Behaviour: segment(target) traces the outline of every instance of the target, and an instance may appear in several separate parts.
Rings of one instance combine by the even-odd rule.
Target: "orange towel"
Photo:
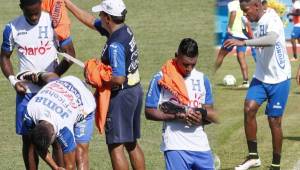
[[[162,71],[163,75],[161,80],[158,82],[160,86],[161,86],[164,88],[169,90],[172,94],[178,98],[179,102],[180,102],[185,105],[188,105],[189,103],[189,99],[187,90],[185,84],[183,76],[180,74],[176,67],[175,59],[170,59],[172,60],[168,60],[162,67]]]
[[[64,0],[42,0],[42,9],[50,14],[55,32],[57,36],[59,41],[65,40],[66,39],[70,37],[71,22],[67,14],[67,10],[64,3]]]
[[[84,70],[85,77],[87,82],[93,86],[96,90],[95,95],[97,107],[96,106],[95,122],[100,134],[104,134],[104,128],[106,120],[107,113],[108,111],[111,92],[110,90],[110,86],[108,82],[111,80],[112,76],[112,68],[109,66],[104,64],[100,61],[96,59],[89,59],[89,60],[85,62],[85,72]]]

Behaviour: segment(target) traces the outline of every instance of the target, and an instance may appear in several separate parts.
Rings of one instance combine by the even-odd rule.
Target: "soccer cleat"
[[[292,62],[294,62],[298,61],[298,58],[293,58],[295,57],[288,59]]]
[[[259,167],[261,164],[261,162],[259,158],[255,159],[253,159],[248,156],[247,156],[246,160],[242,163],[234,168],[236,169],[234,170],[248,170],[250,168]]]
[[[243,81],[243,83],[237,87],[240,88],[245,88],[245,89],[249,88],[250,84],[249,85],[249,81]]]

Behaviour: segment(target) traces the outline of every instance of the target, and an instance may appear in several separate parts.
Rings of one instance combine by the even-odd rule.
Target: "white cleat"
[[[248,89],[250,85],[249,82],[250,81],[245,81],[240,85],[237,87],[243,89]]]
[[[243,163],[235,167],[235,170],[247,170],[251,168],[258,167],[261,165],[261,162],[259,158],[257,159],[251,159],[247,158]]]

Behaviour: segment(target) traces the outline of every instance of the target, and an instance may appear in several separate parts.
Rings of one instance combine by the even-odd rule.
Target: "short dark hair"
[[[43,154],[47,152],[49,147],[51,144],[52,137],[54,133],[54,131],[53,126],[49,123],[45,121],[41,121],[40,123],[36,125],[36,126],[31,132],[31,138],[32,142],[38,151]]]
[[[252,1],[255,1],[253,0],[239,0],[240,4],[241,3],[245,2],[248,3]],[[261,0],[258,1],[261,2]],[[254,0],[257,1],[259,0]]]
[[[188,57],[193,58],[198,56],[198,46],[196,41],[190,38],[184,38],[180,43],[179,47],[178,48],[178,55],[184,55]]]
[[[20,0],[20,4],[21,6],[25,6],[32,5],[37,3],[41,3],[41,0]]]
[[[127,14],[127,10],[125,8],[122,13],[121,12],[122,16],[116,16],[110,15],[104,12],[106,14],[110,16],[115,24],[121,24],[125,22],[126,14]]]
[[[267,4],[267,0],[263,0],[262,2],[263,6],[265,4]]]

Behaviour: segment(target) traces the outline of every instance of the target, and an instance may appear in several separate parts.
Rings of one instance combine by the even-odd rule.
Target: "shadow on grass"
[[[287,137],[283,137],[283,139],[296,141],[300,141],[300,136],[296,137],[298,136],[285,136]]]
[[[241,91],[245,91],[249,88],[240,88],[236,86],[225,86],[225,85],[221,83],[217,83],[216,86],[220,87],[225,90],[230,90]]]

